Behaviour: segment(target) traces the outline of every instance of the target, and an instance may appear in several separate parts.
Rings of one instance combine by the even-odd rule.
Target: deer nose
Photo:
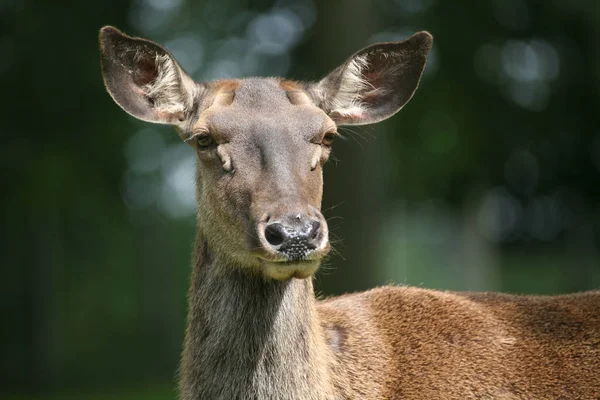
[[[323,240],[323,235],[320,220],[297,214],[280,221],[269,223],[265,228],[264,235],[267,243],[271,250],[285,256],[292,261],[296,261],[304,259],[310,252],[318,248]]]

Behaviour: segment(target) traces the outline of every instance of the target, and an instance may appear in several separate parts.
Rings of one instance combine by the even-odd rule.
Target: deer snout
[[[328,241],[325,223],[321,216],[316,217],[312,217],[302,213],[294,213],[282,219],[271,221],[264,225],[263,240],[263,246],[269,252],[282,256],[289,261],[300,261],[309,259],[311,254],[321,250],[325,250]]]

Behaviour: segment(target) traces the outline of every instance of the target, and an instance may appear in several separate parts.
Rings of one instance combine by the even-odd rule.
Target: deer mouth
[[[277,280],[287,280],[293,278],[304,279],[313,275],[319,268],[322,258],[327,254],[328,246],[323,249],[311,249],[306,251],[290,252],[261,252],[258,257],[262,274],[269,278]]]
[[[320,262],[328,253],[330,248],[328,240],[319,247],[308,247],[300,246],[288,248],[283,248],[279,251],[269,251],[270,249],[259,248],[253,253],[257,256],[261,263],[268,263],[275,264],[279,266],[298,266],[307,265]]]
[[[275,280],[287,280],[292,278],[303,279],[310,277],[317,271],[320,265],[320,259],[286,260],[276,260],[260,258],[261,260],[261,270],[264,275]]]

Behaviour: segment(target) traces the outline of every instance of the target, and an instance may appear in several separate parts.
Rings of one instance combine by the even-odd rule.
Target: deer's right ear
[[[165,124],[180,125],[190,118],[193,113],[194,100],[201,95],[202,88],[198,85],[187,75],[168,51],[156,43],[143,39],[129,37],[112,26],[105,26],[100,31],[100,40],[102,71],[107,90],[115,101],[119,105],[127,112],[135,117],[145,121]]]

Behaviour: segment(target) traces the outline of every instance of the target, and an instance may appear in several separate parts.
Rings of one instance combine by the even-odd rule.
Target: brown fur
[[[535,296],[518,296],[490,293],[454,293],[407,287],[383,287],[363,293],[326,300],[319,305],[319,314],[327,321],[326,330],[341,326],[346,339],[336,346],[340,349],[336,356],[354,377],[349,384],[356,387],[355,398],[444,399],[598,399],[600,395],[600,291],[551,297]],[[384,390],[380,397],[367,397],[362,387],[371,388],[378,386]]]
[[[382,287],[365,292],[316,301],[310,280],[297,280],[281,290],[299,301],[287,313],[269,308],[261,301],[273,302],[276,309],[280,303],[273,297],[269,300],[243,293],[256,293],[272,284],[257,277],[239,275],[235,292],[227,280],[208,276],[229,269],[216,258],[207,266],[203,257],[197,257],[190,294],[190,310],[186,343],[182,366],[182,398],[319,399],[597,399],[600,393],[600,291],[560,296],[518,296],[490,293],[452,293],[409,287]],[[241,355],[236,352],[260,347],[259,343],[276,343],[282,349],[291,346],[283,360],[277,361],[278,355],[249,357],[250,365],[278,365],[280,369],[274,376],[247,376],[251,368],[239,368]],[[200,322],[205,312],[219,318],[218,326],[227,325],[232,313],[237,328],[232,337],[224,331],[212,339],[223,344],[209,343],[208,321]],[[235,382],[241,377],[258,385],[250,389],[239,382],[217,393],[218,385],[194,386],[199,383],[225,379]],[[272,330],[272,321],[278,315],[284,317],[289,324],[306,326],[304,333],[297,337],[290,329]],[[225,362],[224,366],[235,378],[214,369],[209,362],[198,362],[208,355],[216,355]],[[259,385],[262,379],[283,386],[265,389]],[[240,303],[245,304],[239,314],[234,314]],[[206,282],[213,282],[216,286],[209,290]]]
[[[297,82],[285,79],[281,79],[279,83],[280,87],[284,90],[288,92],[292,92],[303,91],[303,90],[302,86],[298,83]]]
[[[212,83],[211,84],[211,89],[215,91],[216,92],[235,92],[235,91],[240,85],[241,84],[239,80],[233,79],[225,79],[223,80],[219,80]]]
[[[431,35],[419,32],[405,42],[377,44],[361,50],[317,84],[301,84],[273,77],[194,84],[165,49],[150,41],[131,38],[108,26],[101,30],[102,63],[107,89],[120,106],[135,117],[153,122],[173,124],[198,155],[197,184],[198,203],[197,234],[189,296],[189,312],[180,375],[180,395],[183,400],[216,399],[296,399],[300,400],[371,399],[600,399],[600,291],[553,297],[515,296],[486,293],[455,293],[405,287],[384,287],[357,294],[316,301],[311,278],[328,249],[326,222],[319,211],[323,189],[322,168],[330,153],[330,136],[337,124],[359,124],[377,122],[394,114],[411,98],[419,82],[431,44]],[[303,260],[291,260],[273,247],[264,232],[268,223],[306,216],[321,222],[318,247],[306,253]],[[174,118],[157,109],[155,98],[180,110]],[[168,81],[162,82],[161,66],[168,65]],[[208,146],[196,142],[210,134]],[[163,93],[154,93],[161,87],[169,88]],[[134,77],[145,73],[142,83]]]

